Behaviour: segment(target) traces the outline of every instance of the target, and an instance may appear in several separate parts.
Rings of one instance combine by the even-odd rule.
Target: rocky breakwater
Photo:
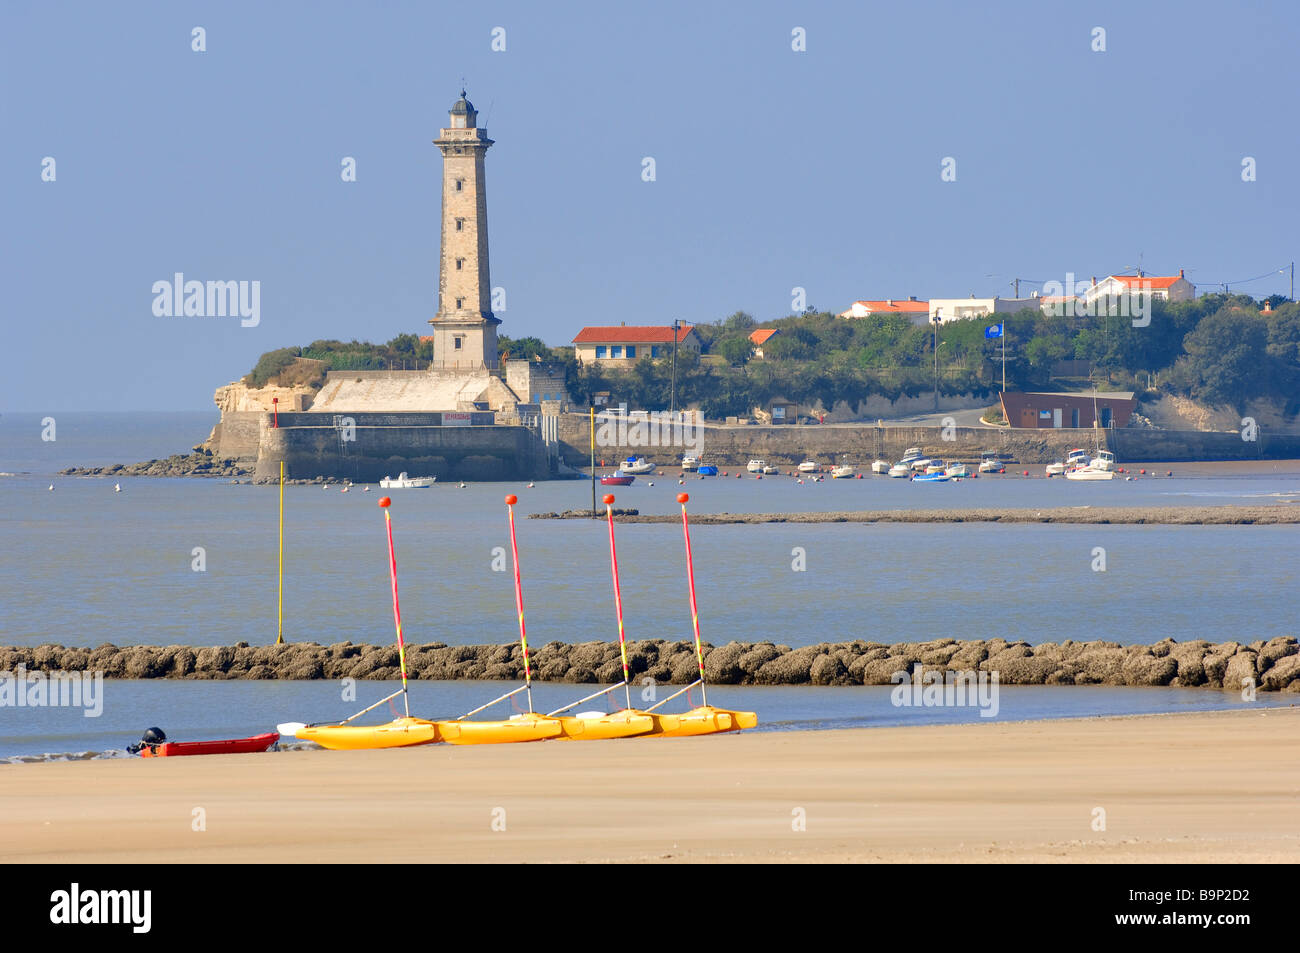
[[[111,477],[133,476],[162,477],[234,477],[252,476],[252,466],[246,466],[234,459],[217,456],[201,446],[188,454],[176,454],[164,459],[156,459],[134,464],[117,464],[99,467],[71,467],[58,471],[60,476],[88,476]]]
[[[1211,687],[1237,692],[1253,684],[1258,690],[1300,694],[1300,645],[1293,636],[1249,643],[1165,640],[1149,645],[1123,645],[1105,641],[1046,643],[942,639],[921,643],[841,642],[794,648],[778,644],[732,642],[718,647],[705,645],[705,674],[710,683],[738,685],[889,685],[897,672],[934,671],[997,672],[1001,685],[1082,685]],[[101,671],[107,678],[252,679],[394,679],[399,677],[397,648],[344,642],[325,646],[311,642],[264,646],[100,646],[96,648],[50,646],[0,648],[0,671]],[[409,676],[424,680],[523,679],[523,664],[519,645],[450,646],[437,643],[408,647]],[[568,643],[551,642],[532,651],[534,679],[553,682],[614,683],[622,677],[617,644],[602,642]],[[650,678],[661,684],[684,684],[694,680],[697,671],[693,642],[639,639],[628,643],[630,669],[636,679]]]

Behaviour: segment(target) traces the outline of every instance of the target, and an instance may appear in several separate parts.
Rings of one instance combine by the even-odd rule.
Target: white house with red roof
[[[929,302],[918,300],[914,295],[905,299],[856,300],[849,309],[839,314],[840,317],[848,319],[860,319],[874,315],[889,314],[906,316],[915,322],[923,324],[928,321],[929,311]]]
[[[672,356],[674,332],[672,326],[633,326],[619,325],[584,327],[573,340],[577,360],[581,363],[625,365],[645,357],[657,359]],[[679,351],[700,352],[703,343],[692,327],[679,327],[677,331],[677,347]]]
[[[1145,275],[1139,270],[1135,276],[1109,276],[1099,282],[1094,278],[1092,283],[1085,291],[1085,304],[1091,305],[1100,299],[1116,298],[1141,294],[1156,299],[1174,302],[1192,300],[1195,296],[1195,286],[1184,277],[1183,269],[1175,276],[1157,276]]]
[[[780,329],[776,328],[770,328],[768,329],[757,329],[751,332],[749,338],[754,347],[754,356],[761,360],[765,358],[763,347],[770,339],[780,333]]]

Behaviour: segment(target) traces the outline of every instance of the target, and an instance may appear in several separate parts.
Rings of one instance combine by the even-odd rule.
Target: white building
[[[978,298],[973,295],[967,298],[944,299],[932,298],[929,302],[929,318],[931,322],[945,323],[950,321],[983,317],[995,313],[1015,313],[1025,309],[1039,310],[1041,304],[1036,297],[1024,298],[1012,298],[990,297]]]
[[[1099,282],[1094,278],[1092,284],[1085,290],[1085,304],[1090,306],[1098,300],[1138,295],[1148,295],[1153,299],[1176,302],[1192,300],[1195,296],[1195,286],[1185,279],[1181,268],[1177,276],[1155,276],[1145,275],[1139,270],[1136,276],[1109,276]]]

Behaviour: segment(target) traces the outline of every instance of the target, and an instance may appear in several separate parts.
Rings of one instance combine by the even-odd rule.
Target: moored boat
[[[629,486],[635,481],[635,476],[619,471],[613,473],[601,476],[600,481],[601,485]]]
[[[907,478],[912,472],[910,467],[904,463],[900,462],[890,467],[888,471],[888,476],[892,478]]]
[[[1105,471],[1114,471],[1116,468],[1116,461],[1115,456],[1112,452],[1104,450],[1098,450],[1095,457],[1094,456],[1088,465],[1095,469]]]
[[[402,471],[397,478],[386,476],[380,480],[380,487],[385,489],[410,488],[428,488],[436,481],[436,477],[421,477],[415,478],[409,477],[407,471]]]
[[[891,465],[888,461],[879,459],[874,461],[871,466],[872,472],[876,474],[886,474],[891,470]]]
[[[947,468],[945,461],[938,459],[930,459],[926,465],[925,470],[926,474],[943,473]]]
[[[700,462],[698,457],[691,455],[684,455],[681,461],[681,470],[688,472],[693,472],[697,470]]]
[[[1112,471],[1097,469],[1090,466],[1086,466],[1067,470],[1064,474],[1067,480],[1084,481],[1111,480],[1117,475]]]
[[[629,456],[618,469],[623,473],[637,475],[651,473],[655,470],[655,465],[642,457],[637,457]]]
[[[714,465],[700,464],[697,469],[699,476],[714,476],[718,475],[719,471],[718,467]]]
[[[831,472],[832,479],[851,479],[856,476],[857,470],[855,466],[848,464],[843,464],[834,467]]]
[[[912,478],[912,482],[945,482],[950,479],[945,472],[940,472],[916,474]]]
[[[816,473],[820,471],[821,467],[816,461],[810,460],[805,460],[799,464],[797,468],[800,473]]]
[[[762,467],[762,473],[765,475],[776,475],[780,473],[779,467],[769,464]]]
[[[766,461],[755,459],[751,459],[747,464],[746,470],[751,473],[758,473],[763,472],[766,465]]]
[[[949,465],[944,472],[951,479],[957,479],[968,478],[970,474],[967,465],[963,463],[955,463]]]

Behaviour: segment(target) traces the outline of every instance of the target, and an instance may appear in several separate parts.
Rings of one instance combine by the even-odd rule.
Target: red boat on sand
[[[153,728],[148,730],[139,744],[128,747],[128,753],[138,753],[142,757],[156,757],[263,752],[279,741],[280,735],[275,731],[245,738],[190,742],[168,742],[160,729]]]
[[[622,473],[620,470],[612,474],[601,476],[600,481],[601,485],[628,486],[634,482],[635,476]]]

